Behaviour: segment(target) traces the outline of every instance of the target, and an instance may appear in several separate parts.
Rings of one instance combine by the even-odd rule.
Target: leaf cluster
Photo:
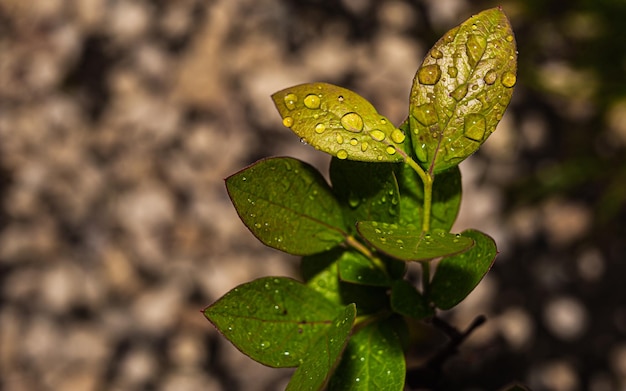
[[[446,33],[430,50],[416,74],[409,102],[409,117],[399,128],[393,125],[364,98],[347,89],[325,83],[302,84],[278,92],[271,96],[286,126],[313,147],[333,156],[330,167],[330,185],[314,167],[290,157],[266,158],[225,179],[228,192],[241,220],[263,244],[302,257],[301,268],[304,282],[278,277],[262,278],[237,287],[203,311],[208,319],[241,351],[257,361],[272,367],[298,367],[287,389],[300,390],[351,390],[364,389],[403,390],[406,370],[404,353],[409,343],[408,319],[416,321],[432,318],[438,309],[448,310],[463,300],[489,270],[497,253],[495,242],[487,235],[476,230],[451,233],[461,202],[461,178],[458,164],[474,152],[494,130],[510,100],[516,76],[516,51],[510,24],[502,11],[496,8],[482,12]],[[405,277],[409,261],[422,265],[422,279],[419,285]],[[438,264],[434,273],[429,270],[434,261]]]

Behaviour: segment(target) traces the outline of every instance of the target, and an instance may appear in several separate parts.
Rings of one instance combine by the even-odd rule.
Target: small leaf
[[[446,232],[442,230],[433,230],[429,232],[425,232],[413,226],[401,226],[394,224],[375,222],[358,222],[357,230],[369,244],[392,257],[405,261],[423,261],[459,253],[467,250],[474,245],[472,238]]]
[[[388,119],[377,113],[376,109],[367,100],[350,90],[327,83],[309,83],[291,87],[273,94],[272,98],[283,120],[283,124],[299,136],[305,142],[320,150],[342,159],[378,162],[394,162],[403,161],[403,150],[401,145],[405,140],[405,134],[393,125]]]
[[[356,316],[356,309],[354,304],[350,304],[344,308],[338,316],[330,323],[329,327],[320,334],[318,339],[311,345],[307,356],[292,377],[286,389],[288,391],[320,390],[325,386],[338,363],[349,339],[351,330]]]
[[[416,74],[413,84],[410,101],[410,132],[416,157],[423,167],[434,172],[439,172],[458,164],[477,150],[486,139],[495,129],[510,101],[516,80],[517,60],[516,46],[510,23],[500,8],[493,8],[474,16],[445,34],[430,50]]]
[[[323,296],[297,281],[282,277],[265,277],[239,286],[228,293],[204,310],[204,314],[226,338],[242,352],[260,363],[273,367],[294,367],[299,365],[307,356],[312,344],[334,327],[333,321],[342,307],[326,300]]]
[[[396,313],[413,318],[418,320],[433,316],[435,311],[430,307],[428,302],[414,286],[405,280],[395,280],[392,286],[391,297],[391,307]]]
[[[391,282],[390,277],[382,270],[375,265],[370,259],[359,253],[352,251],[347,251],[339,260],[338,265],[339,275],[341,280],[347,282],[363,285],[380,286],[390,286]]]
[[[404,387],[404,380],[406,371],[404,354],[400,340],[390,321],[373,323],[364,327],[352,336],[344,353],[342,359],[329,384],[329,391],[383,390],[388,391],[402,391]]]
[[[352,231],[356,231],[356,221],[370,221],[395,222],[400,212],[400,198],[397,181],[394,172],[398,164],[384,164],[344,160],[332,158],[330,168],[330,179],[334,191],[343,208],[346,224]]]
[[[497,254],[496,244],[492,238],[482,232],[474,230],[468,230],[462,233],[462,236],[470,238],[474,240],[475,246],[468,251],[464,253],[442,259],[438,265],[434,276],[431,283],[430,297],[437,307],[445,310],[453,307],[463,300],[478,284],[491,267]]]
[[[342,216],[341,208],[321,174],[310,165],[293,158],[270,158],[258,162],[226,179],[226,185],[231,199],[241,219],[254,235],[266,245],[296,255],[306,255],[325,251],[344,241],[346,228]]]
[[[349,258],[354,256],[354,250],[348,250],[334,249],[328,252],[302,257],[301,270],[303,277],[307,282],[307,286],[323,295],[325,298],[338,305],[346,305],[350,303],[356,303],[359,316],[380,311],[389,308],[387,288],[383,287],[363,285],[345,282],[339,279],[338,270],[338,263],[345,258]],[[397,265],[394,264],[389,267],[390,271],[397,272]]]

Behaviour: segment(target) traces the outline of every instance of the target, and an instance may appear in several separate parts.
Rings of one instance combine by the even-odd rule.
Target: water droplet
[[[449,95],[454,98],[456,101],[460,101],[462,99],[467,95],[468,91],[468,85],[469,84],[465,83],[459,86],[453,91]]]
[[[341,95],[339,95],[337,99],[339,102],[343,102],[344,101],[344,97]]]
[[[380,130],[376,129],[374,129],[369,133],[371,138],[377,141],[381,141],[385,139],[385,133]]]
[[[360,202],[361,202],[359,196],[353,193],[350,193],[348,199],[348,203],[350,207],[355,208],[359,206]]]
[[[337,134],[336,136],[336,140],[338,144],[343,144],[344,140],[342,135],[341,134]]]
[[[475,141],[479,142],[483,140],[486,129],[486,120],[484,116],[480,114],[474,113],[466,115],[464,122],[464,133],[465,137]]]
[[[491,69],[492,70],[487,71],[483,79],[486,84],[491,85],[496,81],[497,77],[497,73],[495,70]]]
[[[326,127],[323,123],[320,123],[315,126],[315,132],[319,134],[323,133],[325,131]]]
[[[360,357],[360,361],[363,361],[361,362],[365,361],[365,358],[364,357]]]
[[[271,345],[272,344],[268,341],[264,341],[262,342],[261,342],[260,346],[262,349],[266,349],[270,347]]]
[[[362,131],[363,127],[363,121],[362,117],[358,114],[354,112],[351,112],[346,114],[342,117],[340,121],[343,128],[349,131],[358,133]]]
[[[390,155],[392,155],[396,153],[396,148],[392,146],[388,146],[386,149],[386,152]]]
[[[391,134],[391,138],[396,144],[400,144],[401,143],[405,140],[405,136],[403,132],[401,130],[397,129],[395,129]]]
[[[360,378],[356,377],[358,378],[355,378],[355,382],[360,382]]]
[[[444,41],[447,43],[452,43],[459,29],[459,27],[457,26],[446,33],[444,37]]]
[[[425,126],[429,126],[434,124],[438,122],[438,117],[434,104],[429,103],[418,106],[415,111],[414,109],[413,115],[418,122]]]
[[[443,53],[439,50],[435,48],[431,50],[430,54],[432,58],[436,59],[440,59],[443,57]]]
[[[242,178],[242,182],[243,180],[244,182],[248,180],[247,179],[244,175]]]
[[[261,228],[262,225],[259,223],[255,223],[254,225],[257,229]]]
[[[289,111],[295,109],[297,100],[297,95],[290,93],[291,94],[287,94],[284,98],[285,105]]]
[[[515,38],[511,35],[507,35],[507,37],[505,38],[507,42],[512,42],[514,39]]]
[[[358,140],[355,138],[353,138],[349,141],[350,145],[354,146],[358,145]]]
[[[369,146],[367,142],[362,142],[361,145],[361,151],[364,152],[368,149],[368,145]]]
[[[306,139],[307,138],[302,137],[301,139],[300,137],[300,142],[305,145],[309,144],[308,143]]]
[[[381,124],[384,125],[387,123],[387,120],[383,118],[381,118],[380,121]]]
[[[431,64],[422,67],[418,70],[417,75],[420,83],[426,85],[432,85],[436,84],[439,80],[441,76],[441,70],[438,64]]]
[[[466,52],[468,56],[468,60],[471,66],[475,66],[482,57],[485,51],[487,45],[487,41],[485,37],[481,35],[475,34],[470,34],[466,42]]]
[[[375,229],[375,233],[379,234],[383,233],[382,232],[380,229],[376,228]]]
[[[283,354],[286,356],[289,356],[290,354],[290,352],[289,351],[285,351]]]
[[[285,127],[289,128],[293,125],[294,121],[293,118],[288,116],[288,117],[283,118],[283,120],[282,122]]]
[[[448,69],[448,73],[451,77],[456,78],[458,74],[458,68],[457,68],[454,66],[449,66]]]
[[[338,157],[336,158],[343,159],[341,160],[347,159],[348,155],[347,151],[343,149],[339,150],[336,155]]]
[[[307,108],[312,109],[317,109],[319,108],[321,104],[321,100],[319,96],[314,94],[308,94],[304,99],[304,104]]]
[[[516,76],[514,73],[510,72],[505,72],[502,76],[502,77],[501,81],[503,86],[509,88],[513,87],[516,83]]]

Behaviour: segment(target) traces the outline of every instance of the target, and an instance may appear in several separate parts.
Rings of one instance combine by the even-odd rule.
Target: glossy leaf
[[[442,259],[437,268],[432,280],[430,289],[430,297],[437,307],[445,310],[453,307],[462,301],[478,284],[491,267],[497,254],[496,244],[492,238],[482,232],[474,230],[468,230],[462,233],[462,237],[467,237],[473,239],[475,243],[474,247],[464,253]]]
[[[352,232],[356,230],[356,222],[363,221],[395,222],[400,214],[400,199],[397,181],[393,170],[398,168],[396,164],[385,164],[344,160],[332,158],[330,168],[330,177],[332,186],[336,196],[343,208],[346,224]]]
[[[387,274],[373,263],[370,259],[359,253],[353,251],[349,251],[339,260],[338,265],[339,276],[342,281],[363,285],[380,286],[390,286],[391,280]]]
[[[418,292],[416,288],[406,280],[395,280],[392,286],[391,297],[391,306],[394,311],[399,314],[413,318],[418,320],[433,316],[435,311],[430,306],[428,302],[420,292]]]
[[[272,95],[273,100],[283,120],[283,124],[299,136],[305,142],[320,150],[342,159],[378,162],[394,162],[403,161],[402,154],[396,151],[402,151],[401,145],[405,140],[405,135],[376,110],[367,100],[350,90],[327,83],[308,83],[288,88]]]
[[[443,230],[434,230],[425,233],[420,229],[413,226],[400,226],[393,224],[374,222],[358,222],[357,227],[358,231],[369,244],[392,257],[405,261],[423,261],[459,253],[467,250],[473,246],[474,242],[470,237],[449,233]]]
[[[321,174],[311,166],[296,159],[283,157],[262,160],[226,179],[226,185],[231,199],[241,219],[254,235],[266,245],[296,255],[306,255],[325,251],[344,241],[346,228],[342,216],[341,208]]]
[[[290,381],[286,389],[287,391],[320,390],[324,388],[338,363],[349,339],[350,334],[356,315],[356,309],[354,304],[350,304],[344,308],[341,312],[328,326],[328,327],[310,347],[309,353],[295,372]]]
[[[386,287],[371,286],[352,283],[343,281],[339,278],[338,265],[343,259],[354,257],[354,250],[346,250],[334,249],[330,251],[305,257],[302,258],[301,267],[302,275],[306,282],[307,286],[321,294],[329,300],[338,305],[346,305],[350,303],[356,303],[359,315],[374,313],[389,308],[388,296]],[[395,267],[390,269],[394,271]]]
[[[474,16],[445,34],[427,54],[414,79],[410,101],[410,132],[416,156],[421,166],[433,172],[439,172],[458,164],[476,151],[496,127],[510,101],[516,80],[517,58],[515,41],[509,21],[500,8],[493,8]]]
[[[404,380],[406,372],[405,358],[400,340],[390,321],[383,321],[367,325],[353,335],[345,351],[341,362],[329,384],[328,391],[346,391],[369,390],[400,391],[404,389]]]
[[[242,352],[260,363],[274,367],[294,367],[300,365],[307,356],[317,340],[322,336],[332,332],[333,322],[342,307],[327,300],[321,295],[303,284],[289,278],[279,277],[265,277],[239,286],[229,292],[213,304],[204,310],[204,314],[226,338]]]

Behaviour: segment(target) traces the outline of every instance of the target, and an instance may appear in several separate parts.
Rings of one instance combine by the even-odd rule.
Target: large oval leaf
[[[293,158],[270,158],[258,162],[226,179],[226,185],[231,199],[241,219],[256,237],[266,245],[296,255],[307,255],[326,251],[344,241],[346,233],[341,209],[330,188],[318,171],[310,165]]]
[[[259,362],[272,367],[292,367],[299,366],[309,354],[309,350],[317,348],[314,343],[323,335],[331,331],[334,319],[342,312],[341,307],[325,299],[322,295],[299,282],[285,277],[265,277],[246,283],[235,288],[204,310],[204,314],[226,338],[245,354]]]
[[[386,118],[378,113],[368,101],[353,91],[327,83],[308,83],[281,90],[271,96],[283,120],[283,124],[301,137],[303,141],[320,150],[342,159],[381,162],[394,162],[403,161],[403,150],[400,146],[405,140],[405,135]]]
[[[411,136],[416,156],[421,166],[434,172],[439,172],[458,164],[477,150],[496,127],[510,101],[516,80],[517,57],[515,41],[509,21],[500,8],[492,8],[472,17],[462,24],[446,33],[427,54],[414,79],[410,101],[410,120]]]

